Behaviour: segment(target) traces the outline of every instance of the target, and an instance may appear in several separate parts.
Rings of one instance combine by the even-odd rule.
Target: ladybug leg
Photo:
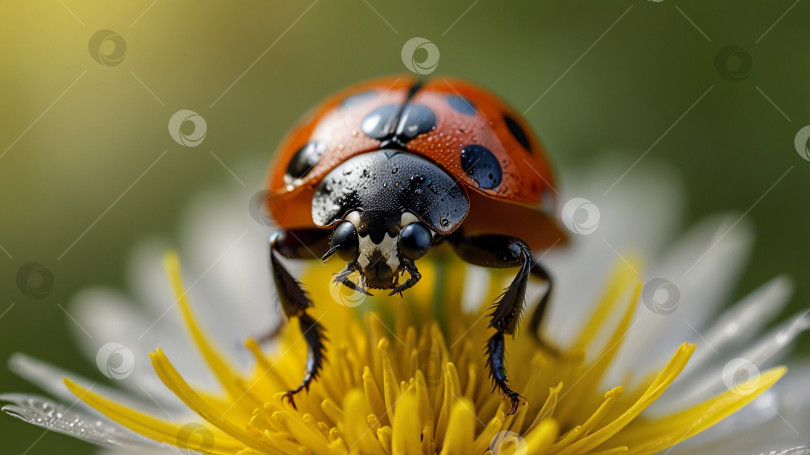
[[[416,284],[422,277],[418,270],[413,261],[407,260],[409,261],[404,262],[403,273],[406,269],[408,271],[409,275],[408,279],[403,283],[394,287],[394,289],[388,294],[391,296],[399,293],[402,298],[402,292],[410,288]]]
[[[493,304],[489,326],[497,331],[488,341],[485,349],[490,376],[495,386],[512,401],[508,415],[514,414],[519,404],[520,394],[509,387],[505,362],[505,344],[504,335],[514,335],[522,313],[526,289],[530,275],[546,280],[550,279],[548,273],[538,264],[533,261],[530,247],[523,241],[513,237],[497,235],[488,235],[469,237],[458,233],[448,238],[458,255],[467,262],[484,267],[500,268],[520,266],[518,273],[510,284]],[[532,325],[534,329],[540,322],[549,298],[549,288],[532,316]]]
[[[348,278],[352,273],[358,269],[357,263],[353,262],[348,264],[344,270],[340,272],[335,274],[335,278],[333,279],[333,283],[342,284],[352,290],[364,293],[365,295],[372,296],[372,294],[365,289],[362,285],[359,285],[352,281]]]
[[[553,279],[543,265],[538,262],[533,262],[531,272],[533,276],[547,283],[547,287],[541,298],[537,305],[533,308],[529,322],[529,328],[530,332],[541,346],[547,351],[558,357],[562,355],[559,349],[552,343],[547,341],[541,334],[540,327],[552,293],[553,287]]]
[[[312,302],[299,282],[293,277],[282,263],[279,257],[294,258],[305,258],[309,256],[318,257],[313,254],[312,249],[322,247],[321,243],[328,241],[328,231],[294,230],[288,231],[278,230],[270,238],[270,264],[279,299],[283,310],[287,318],[298,318],[300,329],[308,347],[308,353],[305,376],[299,385],[285,394],[285,397],[295,409],[294,395],[303,390],[308,390],[312,381],[316,379],[322,367],[325,356],[325,344],[324,327],[315,320],[306,310],[312,306]]]

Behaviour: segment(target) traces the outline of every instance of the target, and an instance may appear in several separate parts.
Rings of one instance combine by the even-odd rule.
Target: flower
[[[148,318],[108,291],[93,291],[78,298],[81,303],[71,306],[99,340],[90,345],[103,374],[131,389],[127,395],[23,356],[12,358],[12,367],[78,409],[35,396],[4,394],[5,411],[27,421],[107,446],[165,450],[170,446],[210,453],[509,453],[655,452],[670,448],[715,453],[754,435],[762,450],[797,445],[808,405],[796,381],[776,382],[785,375],[785,367],[763,368],[809,325],[805,312],[750,343],[787,300],[790,284],[786,278],[775,279],[716,317],[714,326],[709,323],[736,273],[751,237],[743,223],[731,225],[728,217],[709,220],[695,228],[643,276],[638,261],[619,252],[631,249],[652,250],[661,228],[677,217],[677,199],[665,175],[651,171],[617,186],[613,197],[590,202],[588,185],[578,185],[577,202],[598,205],[597,218],[570,251],[550,254],[544,259],[558,279],[544,334],[561,352],[545,350],[526,329],[507,343],[509,381],[526,398],[516,414],[507,417],[508,401],[493,391],[484,366],[483,345],[488,335],[486,309],[509,280],[509,270],[492,271],[466,266],[451,254],[439,252],[420,264],[424,280],[401,299],[367,297],[330,286],[331,267],[312,264],[300,273],[316,305],[313,315],[327,328],[329,363],[306,395],[296,397],[297,411],[281,399],[283,392],[296,385],[303,375],[306,352],[297,323],[285,327],[277,344],[267,351],[250,339],[240,349],[223,340],[268,328],[270,294],[253,283],[269,283],[254,247],[240,241],[252,231],[266,235],[265,230],[234,228],[233,205],[227,198],[198,205],[190,238],[200,246],[214,243],[202,239],[238,239],[203,262],[203,273],[184,287],[176,254],[164,257],[173,298],[163,284],[144,287],[149,302],[169,302]],[[602,165],[584,181],[603,191],[605,178],[619,174]],[[199,362],[181,338],[183,324],[203,362]],[[656,191],[639,191],[647,178],[657,182]],[[801,365],[785,379],[800,378],[809,368]],[[764,440],[752,428],[769,428],[771,438]],[[149,267],[138,268],[153,282],[154,260]],[[588,284],[604,282],[604,271],[613,268],[604,288]],[[200,363],[217,382],[205,382]],[[142,364],[147,348],[152,369]],[[216,265],[220,277],[207,276]],[[143,254],[153,259],[154,245]],[[723,232],[724,241],[711,243]]]

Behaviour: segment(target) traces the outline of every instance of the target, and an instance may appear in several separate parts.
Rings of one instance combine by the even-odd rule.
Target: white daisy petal
[[[717,393],[722,391],[734,389],[739,381],[759,374],[759,370],[768,364],[772,363],[787,354],[787,349],[795,338],[810,327],[810,309],[793,317],[782,323],[753,345],[725,358],[724,362],[717,362],[703,371],[699,375],[688,380],[688,386],[684,386],[679,393],[672,393],[674,399],[657,402],[650,408],[652,413],[666,413],[683,408]],[[741,379],[736,375],[744,375]]]
[[[252,194],[243,190],[226,191],[218,190],[203,193],[194,199],[186,212],[181,228],[184,250],[188,256],[187,279],[190,295],[195,302],[208,302],[198,305],[199,317],[215,339],[219,340],[228,354],[245,366],[251,357],[242,344],[245,337],[265,334],[278,323],[280,316],[277,298],[270,279],[268,238],[273,231],[272,227],[260,223],[253,219],[249,210]],[[198,249],[197,245],[207,245]]]
[[[547,266],[555,280],[555,292],[544,323],[545,337],[563,347],[570,343],[588,317],[617,264],[630,264],[646,285],[659,278],[670,281],[678,299],[673,308],[653,309],[644,292],[621,348],[603,379],[605,387],[630,386],[664,363],[684,340],[696,343],[698,348],[680,377],[645,413],[646,417],[664,416],[729,389],[739,393],[736,371],[753,374],[785,355],[794,338],[810,327],[810,310],[797,315],[761,337],[759,333],[786,306],[793,287],[788,277],[776,277],[721,313],[746,261],[755,236],[746,219],[732,214],[714,216],[691,228],[673,247],[664,249],[682,217],[683,193],[679,179],[668,169],[644,163],[626,176],[627,164],[607,157],[588,169],[562,173],[567,186],[558,197],[561,206],[573,198],[585,198],[600,209],[595,231],[586,235],[572,233],[570,246],[535,257]],[[176,243],[151,240],[139,244],[128,260],[127,275],[131,298],[120,292],[98,287],[80,292],[68,307],[78,324],[70,324],[87,355],[97,360],[101,374],[121,373],[98,359],[109,343],[118,343],[136,359],[133,368],[113,379],[124,391],[99,384],[24,355],[14,355],[9,362],[12,370],[70,405],[65,406],[34,395],[12,394],[0,395],[8,403],[1,410],[21,420],[100,445],[108,455],[178,451],[134,434],[79,404],[74,395],[67,392],[60,378],[66,376],[126,406],[174,421],[194,419],[190,410],[162,384],[149,363],[147,354],[160,346],[179,373],[195,387],[216,388],[214,379],[196,352],[192,356],[172,289],[163,270],[164,255]],[[180,245],[183,255],[185,287],[200,324],[229,361],[246,367],[252,357],[240,343],[248,336],[262,334],[277,324],[280,313],[268,266],[268,237],[274,230],[250,211],[254,192],[262,188],[263,177],[264,164],[235,168],[241,188],[234,182],[197,195],[181,216]],[[674,446],[666,452],[696,454],[769,452],[773,455],[810,454],[803,446],[810,431],[810,397],[806,392],[810,366],[804,361],[773,387],[739,411],[702,434]],[[482,288],[467,286],[463,295],[478,309],[488,271],[470,266],[472,281],[480,272]],[[592,349],[601,348],[622,312],[617,311],[609,315],[592,339]],[[534,303],[542,287],[531,285],[526,301]],[[648,258],[663,258],[649,268],[638,262]],[[292,270],[309,261],[288,261]],[[318,290],[319,283],[309,283],[308,290]]]
[[[570,245],[544,253],[540,258],[555,279],[554,295],[544,322],[544,330],[549,338],[564,346],[570,342],[597,300],[611,271],[621,262],[650,257],[656,257],[678,225],[682,211],[683,201],[680,181],[669,169],[648,164],[641,170],[629,174],[605,194],[629,165],[610,157],[587,168],[568,173],[563,170],[563,181],[568,183],[559,196],[560,206],[575,197],[587,198],[599,208],[598,228],[589,235],[570,234]]]
[[[697,347],[684,372],[670,388],[670,393],[663,396],[657,402],[653,409],[672,409],[682,406],[683,396],[706,376],[715,377],[716,365],[711,364],[721,359],[733,358],[739,350],[737,346],[744,346],[760,334],[761,329],[773,319],[786,305],[792,290],[792,282],[786,277],[778,277],[763,285],[724,312],[696,341]]]
[[[810,446],[803,446],[801,447],[797,447],[781,450],[764,452],[760,455],[810,455]]]
[[[0,409],[11,416],[48,430],[63,434],[101,446],[114,447],[133,447],[154,452],[163,449],[168,453],[170,449],[164,445],[125,429],[105,419],[100,419],[47,399],[33,395],[19,394],[0,394],[0,400],[13,404],[4,405]],[[71,401],[76,402],[75,396]]]
[[[739,302],[722,313],[709,329],[703,333],[695,352],[687,367],[687,371],[694,370],[715,357],[717,353],[730,346],[738,346],[756,337],[765,326],[778,315],[789,301],[793,287],[792,281],[787,277],[783,276],[775,278],[761,286]]]
[[[641,378],[649,371],[660,366],[677,346],[684,341],[697,341],[707,322],[727,300],[729,294],[740,274],[751,247],[753,236],[751,228],[745,222],[736,222],[740,217],[731,215],[719,215],[703,220],[691,229],[663,255],[663,260],[652,266],[646,276],[645,285],[653,286],[658,282],[653,279],[664,279],[676,286],[678,297],[672,308],[656,309],[654,302],[645,302],[644,291],[631,327],[614,364],[606,378],[607,382],[621,380],[631,371],[636,378]]]
[[[94,338],[89,339],[80,328],[75,329],[76,337],[82,341],[82,345],[87,357],[95,360],[100,369],[100,373],[111,376],[103,371],[105,360],[99,358],[99,351],[109,343],[118,343],[131,353],[134,363],[129,370],[114,378],[122,386],[137,394],[147,393],[159,400],[164,400],[179,405],[179,401],[162,384],[150,364],[148,354],[158,346],[176,358],[177,367],[195,383],[205,387],[214,388],[216,383],[209,372],[196,356],[184,355],[188,349],[177,309],[170,306],[170,311],[163,315],[149,311],[143,306],[138,305],[116,291],[100,288],[90,288],[79,292],[73,299],[69,307],[77,319]],[[174,302],[173,298],[165,298],[169,303]]]
[[[785,450],[806,444],[810,433],[810,422],[807,418],[810,413],[810,396],[806,393],[807,385],[807,378],[810,374],[810,367],[803,362],[789,366],[789,374],[769,390],[741,410],[718,423],[710,430],[678,445],[673,453],[705,454],[726,453],[761,453],[773,451],[777,449]]]

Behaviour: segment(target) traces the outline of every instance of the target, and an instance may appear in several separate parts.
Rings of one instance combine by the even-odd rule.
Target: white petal
[[[604,290],[604,285],[617,265],[623,261],[656,256],[679,225],[683,204],[680,179],[668,168],[645,163],[627,175],[605,195],[606,190],[611,187],[631,164],[611,157],[607,157],[585,169],[563,170],[562,181],[566,183],[559,196],[560,206],[573,197],[583,197],[593,202],[599,208],[600,216],[598,227],[592,234],[584,236],[570,233],[570,246],[549,251],[539,258],[548,268],[555,281],[554,293],[544,324],[546,335],[563,346],[571,342]]]
[[[180,321],[177,306],[169,307],[163,315],[156,313],[146,313],[144,307],[133,303],[119,292],[100,288],[91,288],[80,291],[69,305],[69,310],[94,338],[90,339],[79,329],[75,330],[77,338],[84,341],[82,346],[87,357],[96,361],[99,350],[109,342],[120,343],[133,353],[135,364],[127,376],[117,381],[119,385],[139,395],[145,394],[160,401],[179,404],[179,400],[165,388],[153,370],[148,354],[160,346],[184,377],[196,386],[216,388],[216,381],[196,353],[189,354],[195,349]]]
[[[199,318],[211,335],[232,358],[239,359],[242,365],[246,365],[251,357],[240,343],[247,337],[265,333],[278,323],[279,311],[268,264],[269,250],[268,239],[274,228],[259,223],[252,218],[249,207],[254,192],[226,190],[219,189],[198,195],[188,207],[181,224],[184,273],[189,294]]]
[[[800,447],[795,447],[787,449],[764,452],[760,455],[810,455],[810,446],[802,446]]]
[[[721,392],[734,388],[737,380],[734,376],[735,371],[742,373],[741,368],[746,368],[746,376],[750,377],[749,372],[755,374],[761,369],[786,355],[790,345],[795,338],[810,327],[810,309],[789,319],[778,326],[752,346],[740,350],[736,353],[718,360],[693,378],[689,378],[678,393],[677,389],[668,400],[658,399],[650,409],[651,414],[663,414],[687,407]]]
[[[810,364],[805,360],[789,366],[789,374],[751,403],[704,432],[676,446],[674,453],[704,454],[725,453],[756,453],[793,448],[807,443],[807,436],[810,432],[810,422],[807,418],[810,413],[810,397],[807,393],[807,379],[810,374]]]
[[[675,311],[669,314],[659,314],[654,312],[640,299],[632,327],[605,382],[614,385],[625,377],[631,371],[637,380],[648,372],[663,365],[682,342],[699,340],[698,331],[702,331],[709,320],[727,300],[729,294],[737,280],[750,250],[753,237],[752,229],[736,215],[717,215],[702,221],[692,228],[663,256],[663,260],[652,267],[649,273],[645,273],[646,282],[653,278],[662,278],[676,285],[680,295]]]
[[[45,398],[32,395],[20,394],[1,394],[0,401],[13,403],[2,407],[2,411],[25,422],[101,446],[112,447],[130,447],[153,451],[164,449],[168,450],[168,446],[156,442],[134,433],[108,420],[96,418]]]
[[[717,352],[722,352],[726,347],[741,346],[758,336],[762,329],[779,314],[788,302],[792,292],[793,286],[792,282],[788,277],[782,276],[774,279],[761,286],[736,304],[725,311],[702,335],[695,353],[686,368],[693,371],[715,357]]]
[[[63,378],[69,378],[78,384],[86,388],[92,387],[94,391],[116,402],[133,409],[159,417],[166,417],[176,420],[182,418],[192,418],[195,414],[172,395],[172,399],[156,402],[154,397],[148,393],[147,388],[140,388],[132,395],[125,393],[118,389],[104,385],[69,371],[57,367],[21,353],[14,353],[9,360],[9,369],[16,374],[39,387],[64,402],[75,403],[83,409],[87,409],[90,414],[97,415],[96,411],[81,401],[76,402],[76,396],[67,389],[63,382]]]
[[[774,279],[758,288],[736,304],[728,309],[702,334],[698,338],[696,351],[683,372],[665,395],[657,401],[656,406],[665,409],[682,405],[684,396],[693,392],[695,385],[702,382],[710,369],[709,376],[714,377],[716,367],[711,363],[723,359],[734,358],[740,350],[739,346],[747,346],[751,339],[760,336],[761,329],[773,319],[786,305],[792,290],[792,284],[785,276]]]

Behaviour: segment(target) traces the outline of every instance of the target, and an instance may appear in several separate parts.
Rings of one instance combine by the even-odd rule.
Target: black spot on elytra
[[[368,136],[375,139],[381,140],[391,134],[396,126],[395,124],[400,107],[396,105],[385,105],[375,109],[365,117],[361,125],[361,130]]]
[[[451,94],[446,96],[446,100],[449,106],[458,112],[462,114],[469,115],[474,115],[477,113],[477,109],[473,103],[466,98],[455,94]]]
[[[385,105],[374,110],[366,116],[361,125],[361,130],[368,136],[381,141],[392,141],[402,145],[413,139],[419,135],[433,130],[436,125],[436,116],[428,107],[418,104],[408,104],[403,107],[395,105]]]
[[[461,152],[461,163],[462,167],[467,174],[476,181],[481,188],[486,189],[491,189],[497,187],[500,183],[502,179],[502,169],[500,164],[494,154],[488,149],[480,145],[474,144],[463,148]]]
[[[421,134],[426,133],[434,129],[436,125],[436,118],[434,113],[430,109],[423,105],[417,104],[408,104],[403,111],[396,131],[396,136],[404,137],[406,142]]]
[[[528,152],[532,152],[527,134],[523,129],[518,123],[518,122],[508,115],[504,113],[503,118],[508,128],[511,133],[515,138]]]
[[[366,90],[348,96],[339,103],[338,109],[343,109],[357,106],[365,102],[370,100],[378,94],[378,90]]]
[[[326,150],[326,144],[319,142],[310,142],[298,149],[288,164],[286,175],[292,178],[303,178],[318,162]]]

